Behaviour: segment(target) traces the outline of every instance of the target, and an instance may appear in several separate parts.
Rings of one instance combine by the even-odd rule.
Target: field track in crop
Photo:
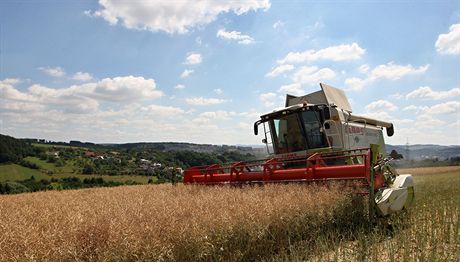
[[[244,187],[215,187],[172,185],[149,185],[62,191],[52,191],[0,196],[0,261],[80,261],[173,260],[177,261],[194,260],[267,260],[358,261],[458,261],[460,257],[460,232],[459,223],[460,201],[460,167],[441,168],[401,170],[401,173],[413,172],[416,185],[416,203],[409,211],[379,222],[374,226],[367,223],[365,201],[344,193],[342,188],[333,186],[328,188],[309,185],[276,185]]]

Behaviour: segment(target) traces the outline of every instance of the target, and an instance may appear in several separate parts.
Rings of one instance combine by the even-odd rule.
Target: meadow
[[[368,224],[365,200],[343,192],[343,188],[332,186],[327,188],[310,185],[277,185],[237,187],[214,187],[174,185],[165,184],[61,191],[53,191],[0,196],[0,261],[103,261],[151,260],[172,261],[188,261],[192,260],[215,261],[261,260],[270,261],[458,261],[460,257],[460,228],[459,224],[460,202],[460,167],[441,169],[424,169],[400,170],[401,173],[413,172],[416,184],[416,203],[411,209],[398,215],[379,220],[374,224]]]
[[[148,180],[151,179],[156,180],[156,178],[138,175],[90,175],[78,173],[74,169],[76,168],[70,160],[63,167],[58,167],[52,163],[48,163],[47,161],[41,160],[36,157],[26,157],[25,159],[30,162],[38,165],[40,169],[33,169],[21,166],[17,164],[0,164],[0,182],[11,181],[17,181],[29,179],[33,176],[37,180],[45,179],[46,180],[56,179],[70,177],[76,177],[82,180],[86,178],[90,179],[93,178],[102,178],[107,181],[120,182],[125,183],[128,181],[132,181],[143,184],[147,184]]]

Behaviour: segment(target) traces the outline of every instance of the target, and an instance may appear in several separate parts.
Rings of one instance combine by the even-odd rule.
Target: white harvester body
[[[285,107],[261,116],[261,120],[255,123],[255,133],[257,134],[257,126],[263,123],[265,136],[263,141],[267,146],[267,150],[274,158],[282,160],[298,159],[310,154],[368,148],[372,145],[378,145],[380,158],[384,160],[387,156],[383,132],[384,127],[388,136],[392,136],[394,132],[393,124],[388,122],[353,114],[351,106],[343,90],[321,83],[321,90],[301,97],[287,95]],[[387,215],[401,210],[412,203],[414,196],[414,183],[411,175],[398,175],[394,169],[387,166],[388,159],[379,168],[385,169],[385,187],[379,188],[375,195],[375,202],[379,215]]]
[[[388,136],[392,136],[394,132],[392,123],[353,114],[348,100],[343,91],[321,83],[321,90],[304,96],[298,97],[287,95],[286,104],[284,108],[262,115],[259,120],[254,123],[254,132],[256,136],[259,131],[259,124],[263,126],[264,137],[263,141],[266,145],[270,156],[266,159],[192,167],[184,171],[184,183],[192,183],[213,185],[217,184],[278,183],[303,183],[337,181],[352,183],[352,187],[356,189],[356,193],[369,195],[369,215],[373,218],[375,214],[386,215],[399,211],[408,206],[413,200],[413,184],[411,175],[399,176],[395,170],[388,164],[383,133],[384,128]]]

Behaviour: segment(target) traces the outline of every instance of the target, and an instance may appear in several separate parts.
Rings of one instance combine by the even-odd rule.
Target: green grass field
[[[48,178],[50,177],[43,173],[38,170],[28,168],[15,164],[4,164],[0,165],[0,182],[9,181],[14,181],[23,180],[31,178],[31,176],[34,176],[36,180],[45,179],[50,179]]]
[[[31,145],[36,147],[51,148],[82,148],[80,147],[73,146],[61,145],[46,144],[36,143],[32,143]]]
[[[57,167],[54,163],[50,163],[44,160],[40,160],[39,158],[35,157],[26,157],[25,160],[36,164],[44,171],[58,174],[62,174],[67,173],[65,174],[73,173],[76,168],[73,164],[73,161],[66,161],[65,165],[61,167]]]
[[[107,181],[121,182],[125,182],[130,180],[139,183],[146,184],[151,177],[143,176],[137,176],[119,175],[115,176],[103,175],[89,175],[75,174],[70,172],[64,173],[57,173],[58,170],[53,164],[37,159],[39,161],[30,161],[38,164],[42,169],[42,161],[46,164],[42,170],[37,170],[24,167],[16,164],[12,164],[0,165],[0,182],[11,181],[18,181],[28,179],[30,179],[32,175],[37,180],[45,179],[48,180],[54,178],[77,177],[81,179],[90,178],[102,178]],[[53,174],[47,174],[46,171],[49,170],[53,170]],[[152,179],[155,181],[155,178]]]

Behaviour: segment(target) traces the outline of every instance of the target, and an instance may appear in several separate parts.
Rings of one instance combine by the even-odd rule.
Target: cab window
[[[305,137],[306,137],[308,142],[309,148],[320,148],[328,146],[325,136],[322,129],[322,122],[318,111],[309,110],[302,112],[301,117],[305,133]]]
[[[297,114],[290,114],[292,115],[283,116],[272,120],[273,129],[273,137],[276,153],[286,153],[300,151],[307,149],[305,138],[302,133],[301,127],[300,127],[298,119]]]

